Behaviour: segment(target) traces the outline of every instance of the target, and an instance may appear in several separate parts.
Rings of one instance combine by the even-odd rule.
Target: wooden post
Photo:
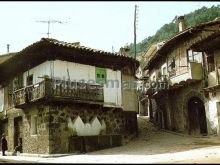
[[[219,76],[217,63],[217,59],[215,57],[215,67],[216,75],[216,79],[217,81],[216,82],[218,86],[219,84]]]

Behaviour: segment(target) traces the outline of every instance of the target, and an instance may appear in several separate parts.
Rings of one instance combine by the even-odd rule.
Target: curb
[[[77,155],[79,154],[79,152],[64,154],[36,154],[22,153],[17,153],[17,155],[12,155],[12,152],[7,152],[7,156],[11,156],[18,157],[16,156],[29,157],[33,157],[48,158],[62,157],[66,156]]]

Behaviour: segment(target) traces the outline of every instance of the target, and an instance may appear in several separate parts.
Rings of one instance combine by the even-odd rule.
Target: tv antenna
[[[51,34],[50,31],[50,24],[52,23],[56,23],[63,24],[68,22],[64,22],[57,20],[38,20],[35,22],[46,23],[48,24],[48,32],[46,33],[49,39],[49,35]]]

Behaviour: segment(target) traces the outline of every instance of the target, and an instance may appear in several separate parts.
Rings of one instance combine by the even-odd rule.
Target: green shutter
[[[103,68],[96,67],[95,73],[96,75],[96,82],[98,83],[102,83],[100,84],[105,83],[106,83],[106,79],[107,73],[106,75],[106,70],[107,69]]]

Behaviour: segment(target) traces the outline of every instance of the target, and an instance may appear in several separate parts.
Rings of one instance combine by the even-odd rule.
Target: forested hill
[[[170,38],[174,36],[178,33],[178,16],[175,16],[173,20],[169,23],[164,25],[157,31],[155,35],[147,37],[139,43],[138,43],[136,48],[137,52],[137,56],[141,54],[145,51],[153,44]],[[220,16],[220,5],[216,6],[213,6],[209,8],[205,7],[203,7],[192,12],[184,15],[185,17],[186,27],[188,27],[205,22],[214,20],[215,18]],[[130,51],[129,56],[135,57],[134,56],[134,45],[133,43],[129,45]]]

